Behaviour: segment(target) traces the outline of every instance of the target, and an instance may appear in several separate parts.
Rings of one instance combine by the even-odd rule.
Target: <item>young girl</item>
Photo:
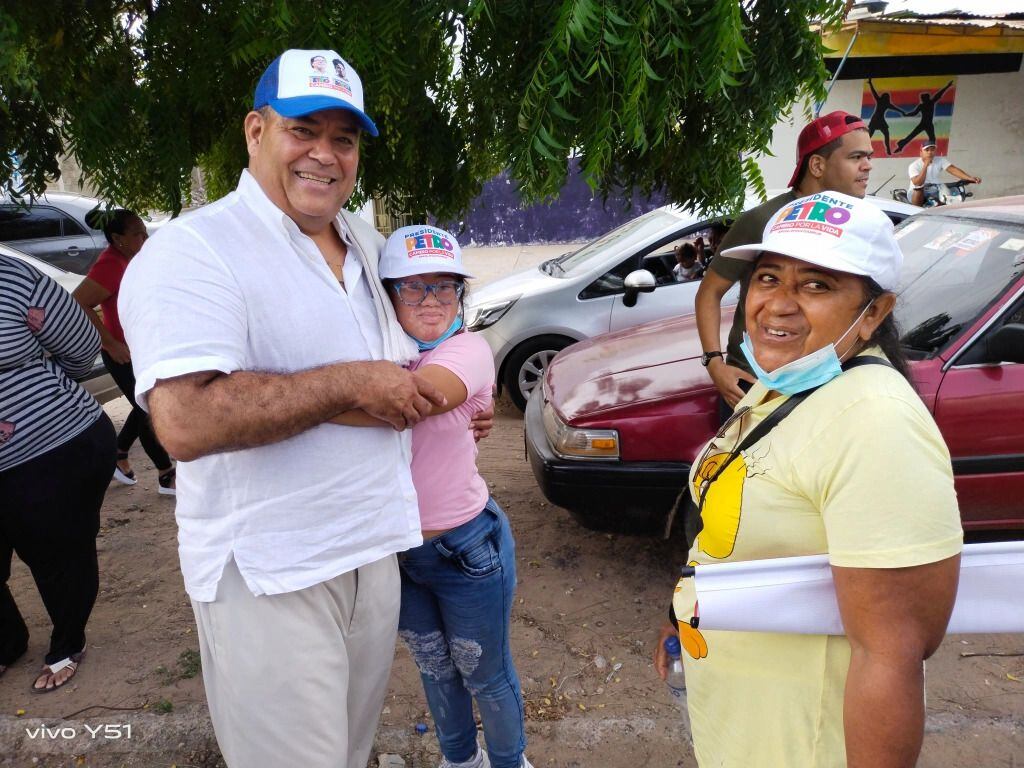
[[[418,497],[424,544],[399,555],[403,591],[398,631],[417,663],[443,755],[441,768],[532,768],[525,757],[524,711],[519,681],[510,650],[510,619],[516,580],[513,537],[505,514],[492,498],[476,467],[477,448],[469,424],[473,414],[489,405],[495,375],[491,351],[482,337],[463,331],[463,303],[466,273],[457,241],[450,233],[426,225],[400,228],[387,241],[380,264],[380,274],[393,301],[400,324],[422,352],[411,368],[444,392],[448,403],[412,429],[412,474]],[[472,699],[478,701],[488,753],[477,746]]]

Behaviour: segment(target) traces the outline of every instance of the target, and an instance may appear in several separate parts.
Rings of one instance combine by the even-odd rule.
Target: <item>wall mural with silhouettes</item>
[[[923,143],[930,142],[937,144],[937,155],[947,156],[956,91],[956,78],[943,76],[914,77],[867,79],[863,87],[861,117],[868,125],[875,157],[905,157],[918,158]]]

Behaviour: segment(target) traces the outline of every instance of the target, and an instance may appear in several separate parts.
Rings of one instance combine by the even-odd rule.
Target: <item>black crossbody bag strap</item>
[[[870,364],[882,365],[895,370],[895,368],[890,361],[882,357],[867,355],[857,356],[843,363],[841,367],[845,371],[857,367]]]
[[[769,415],[754,429],[747,436],[728,456],[724,462],[717,468],[714,474],[708,481],[698,502],[698,510],[702,509],[705,497],[711,486],[728,466],[745,450],[757,443],[773,429],[800,404],[824,384],[793,395]],[[852,358],[841,366],[844,371],[864,365],[878,364],[894,368],[888,360],[875,356],[861,356]]]
[[[712,485],[731,463],[744,451],[762,439],[811,394],[819,388],[817,387],[794,395],[776,409],[751,431],[738,446],[731,451],[727,457],[716,469],[715,473],[708,479],[700,496],[697,506],[698,512],[702,510],[706,496]]]

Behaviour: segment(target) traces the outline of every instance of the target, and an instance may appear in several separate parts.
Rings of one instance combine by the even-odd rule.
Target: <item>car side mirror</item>
[[[656,280],[653,274],[649,271],[645,269],[639,269],[631,272],[627,275],[624,281],[625,292],[623,298],[623,304],[628,307],[636,306],[638,295],[642,292],[646,293],[654,291],[656,284]]]
[[[991,362],[1001,362],[1024,363],[1024,324],[1016,323],[1008,323],[999,328],[992,336],[987,344],[988,358]]]

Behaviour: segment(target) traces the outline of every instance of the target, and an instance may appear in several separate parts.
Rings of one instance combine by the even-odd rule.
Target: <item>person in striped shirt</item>
[[[27,650],[28,630],[7,585],[14,552],[29,567],[53,625],[49,650],[30,690],[37,693],[55,692],[74,676],[85,651],[85,628],[98,591],[98,567],[96,547],[100,509],[115,463],[115,428],[98,403],[75,381],[90,374],[101,344],[97,332],[73,298],[53,280],[20,260],[0,253],[0,500],[0,662],[0,676]]]

